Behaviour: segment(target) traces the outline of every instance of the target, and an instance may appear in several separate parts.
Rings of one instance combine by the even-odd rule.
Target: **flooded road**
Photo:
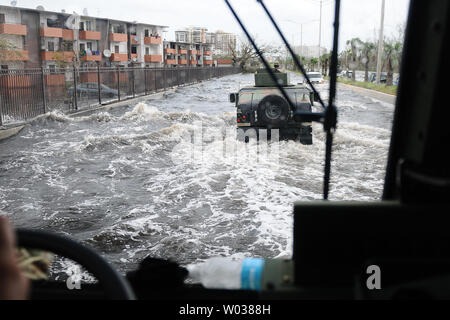
[[[179,155],[193,147],[186,139],[201,124],[204,130],[235,130],[235,107],[228,102],[228,94],[253,83],[253,75],[233,75],[188,87],[179,88],[163,97],[137,104],[101,111],[93,115],[71,118],[61,113],[55,112],[37,118],[17,136],[0,143],[0,211],[8,214],[16,227],[43,229],[65,234],[83,241],[97,249],[110,261],[123,271],[133,268],[146,255],[172,259],[184,264],[220,255],[236,255],[271,258],[292,255],[292,210],[294,201],[308,201],[322,198],[324,155],[324,134],[320,125],[314,124],[314,144],[307,147],[294,142],[278,142],[278,163],[250,160],[256,152],[256,146],[236,143],[238,149],[245,150],[248,160],[244,164],[216,154],[224,145],[210,138],[205,144],[201,165]],[[375,200],[381,198],[394,106],[358,94],[342,87],[338,93],[339,121],[334,147],[330,199],[335,200]],[[327,85],[319,89],[327,97]],[[290,81],[299,81],[294,74]],[[175,158],[173,149],[180,153]]]

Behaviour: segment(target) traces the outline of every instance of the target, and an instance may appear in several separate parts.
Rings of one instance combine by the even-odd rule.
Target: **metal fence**
[[[107,104],[153,93],[166,90],[174,87],[192,84],[202,81],[223,76],[239,73],[240,69],[236,67],[205,67],[191,68],[187,67],[175,68],[99,68],[47,69],[0,70],[0,125],[18,121],[22,121],[56,109],[64,111],[74,111]]]

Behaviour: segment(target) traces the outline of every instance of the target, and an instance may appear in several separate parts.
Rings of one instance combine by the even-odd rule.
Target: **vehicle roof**
[[[238,91],[247,90],[245,91],[256,90],[263,90],[274,89],[278,90],[278,88],[273,86],[268,87],[256,86],[245,86],[247,87],[243,87]],[[300,85],[295,85],[283,86],[283,88],[288,90],[297,89],[301,89],[306,90],[310,92],[311,91],[309,88],[302,84],[298,84]]]

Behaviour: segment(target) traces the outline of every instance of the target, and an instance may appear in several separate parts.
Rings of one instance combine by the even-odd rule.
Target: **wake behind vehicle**
[[[246,138],[253,137],[260,140],[264,139],[263,135],[267,133],[267,140],[271,140],[278,132],[280,140],[294,140],[299,141],[303,144],[308,145],[312,145],[312,128],[311,123],[299,123],[294,120],[294,111],[312,112],[312,105],[314,105],[314,95],[312,91],[302,84],[300,85],[293,85],[289,84],[289,75],[286,73],[282,73],[275,69],[274,71],[279,83],[284,87],[287,93],[295,105],[295,110],[291,109],[288,103],[283,97],[269,75],[266,70],[262,69],[255,74],[255,86],[247,87],[242,88],[239,92],[230,94],[230,102],[235,103],[237,110],[237,122],[238,134],[243,134]]]

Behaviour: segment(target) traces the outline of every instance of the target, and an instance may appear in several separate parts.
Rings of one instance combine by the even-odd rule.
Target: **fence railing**
[[[239,73],[240,69],[236,67],[205,67],[191,68],[187,67],[175,68],[98,68],[48,69],[32,69],[0,70],[0,125],[29,119],[53,110],[74,111],[111,103],[166,90],[174,87],[192,84],[202,81],[223,76]]]

